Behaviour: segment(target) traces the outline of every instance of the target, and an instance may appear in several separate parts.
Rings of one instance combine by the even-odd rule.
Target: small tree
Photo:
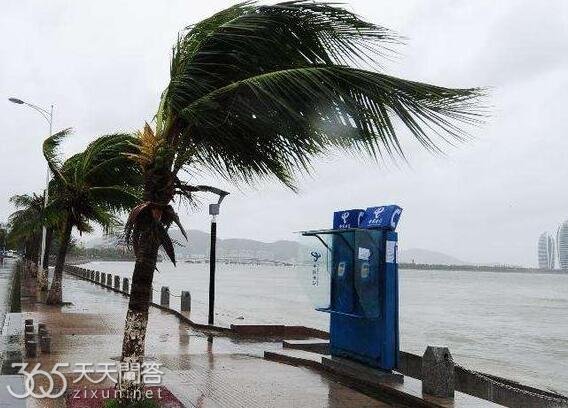
[[[32,194],[15,195],[10,198],[10,203],[16,207],[16,211],[11,214],[9,218],[10,232],[8,238],[16,245],[24,248],[24,258],[38,265],[39,261],[42,229],[45,224],[50,228],[50,223],[47,219],[44,207],[44,200],[43,196],[34,193]],[[38,280],[41,281],[41,271],[38,270]]]
[[[96,223],[106,229],[112,228],[118,223],[115,214],[132,208],[140,198],[138,192],[141,185],[141,176],[138,167],[125,155],[133,151],[133,137],[125,134],[113,134],[100,137],[93,142],[82,152],[73,156],[61,165],[57,152],[60,141],[71,132],[68,129],[57,133],[45,140],[43,148],[44,155],[53,174],[52,187],[50,187],[51,199],[46,210],[58,214],[60,238],[53,278],[47,300],[48,304],[62,304],[62,277],[65,260],[73,228],[81,232],[91,231],[91,223]]]

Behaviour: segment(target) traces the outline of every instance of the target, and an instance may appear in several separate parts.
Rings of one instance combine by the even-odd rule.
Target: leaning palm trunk
[[[148,320],[148,315],[149,305],[152,295],[152,286],[153,276],[157,260],[158,250],[160,243],[148,236],[138,249],[135,267],[132,278],[132,286],[130,298],[125,324],[121,362],[128,364],[136,363],[141,364],[144,358],[146,329]],[[119,385],[121,398],[120,399],[122,403],[141,399],[143,384],[123,379]]]
[[[68,219],[65,224],[65,226],[61,236],[61,240],[54,270],[54,275],[47,299],[45,303],[52,305],[57,305],[62,303],[62,282],[63,270],[67,251],[71,236],[72,228],[72,222]]]

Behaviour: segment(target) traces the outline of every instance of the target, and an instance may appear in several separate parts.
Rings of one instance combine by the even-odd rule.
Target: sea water
[[[401,350],[422,355],[427,344],[448,346],[456,362],[469,368],[504,377],[534,386],[568,394],[568,280],[568,275],[484,272],[400,270],[400,328]],[[314,306],[321,306],[322,292],[327,291],[325,287],[317,294],[310,288],[311,278],[300,267],[218,264],[216,278],[216,319],[220,322],[264,323],[301,325],[328,330],[329,315],[314,310]],[[179,300],[175,296],[185,289],[191,292],[193,306],[192,320],[205,323],[208,297],[209,265],[180,263],[175,267],[169,263],[159,263],[154,280],[154,300],[158,303],[160,286],[169,286],[172,297],[169,304],[179,309]],[[133,268],[133,262],[93,262],[83,267],[130,278]]]

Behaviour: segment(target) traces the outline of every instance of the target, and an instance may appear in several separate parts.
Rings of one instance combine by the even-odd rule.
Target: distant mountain
[[[284,240],[268,243],[255,240],[235,238],[227,239],[218,238],[217,243],[217,252],[219,257],[257,258],[270,260],[283,261],[294,261],[298,256],[300,245],[298,242]],[[187,230],[188,238],[187,242],[178,229],[170,229],[170,235],[176,246],[176,253],[178,258],[197,257],[203,257],[208,256],[210,244],[210,234],[199,230]],[[116,239],[109,237],[98,237],[85,242],[85,247],[90,248],[99,248],[112,247],[116,246]]]
[[[227,239],[218,238],[217,243],[217,252],[220,257],[234,257],[247,258],[251,257],[271,260],[284,261],[292,261],[297,258],[300,246],[299,242],[283,240],[268,243],[250,239],[233,238]],[[189,230],[187,233],[190,240],[186,241],[179,230],[170,230],[170,237],[181,245],[176,247],[176,251],[180,257],[197,256],[208,256],[210,243],[210,234],[197,230]]]
[[[256,258],[279,261],[293,262],[298,256],[302,244],[295,241],[282,240],[268,243],[250,239],[237,238],[223,239],[218,237],[217,246],[218,257]],[[170,229],[170,235],[176,244],[176,251],[178,258],[197,257],[205,257],[209,255],[210,234],[199,230],[188,230],[189,239],[187,242],[178,229]],[[403,263],[429,264],[438,265],[468,265],[468,263],[456,258],[440,252],[416,248],[399,251],[399,261]],[[100,248],[117,246],[115,240],[111,237],[98,237],[85,243],[86,248]]]
[[[440,252],[417,248],[411,248],[413,249],[401,250],[399,253],[399,262],[404,263],[428,264],[433,265],[468,265],[469,263]]]
[[[87,241],[83,241],[79,240],[86,248],[95,248],[95,249],[115,247],[117,242],[116,237],[112,236],[104,235],[106,236],[96,237],[91,239]]]

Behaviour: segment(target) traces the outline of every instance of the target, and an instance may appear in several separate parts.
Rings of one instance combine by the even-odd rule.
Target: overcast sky
[[[333,210],[396,203],[405,208],[399,228],[401,248],[422,248],[440,251],[467,261],[536,265],[536,240],[542,231],[555,231],[559,223],[568,218],[568,126],[565,97],[568,93],[568,2],[564,0],[531,1],[519,0],[462,0],[410,1],[346,0],[347,7],[375,23],[391,28],[408,39],[399,58],[385,67],[387,73],[441,85],[461,87],[490,86],[491,117],[486,125],[473,131],[476,140],[447,150],[447,157],[436,157],[421,151],[417,144],[407,143],[410,165],[385,167],[339,154],[317,162],[315,174],[302,179],[298,196],[276,184],[264,183],[254,189],[226,186],[232,193],[223,204],[218,233],[224,237],[245,237],[269,241],[296,238],[293,231],[330,226]],[[235,2],[215,0],[201,1],[51,1],[3,0],[0,16],[0,138],[0,222],[10,214],[9,195],[39,191],[44,184],[45,165],[40,152],[40,142],[47,134],[47,124],[32,110],[7,102],[12,95],[45,107],[55,103],[55,129],[72,126],[76,133],[65,145],[66,154],[78,151],[96,136],[120,130],[133,131],[152,119],[162,91],[167,84],[170,52],[178,30]],[[189,228],[208,229],[208,217],[204,211],[183,214],[183,220]],[[211,177],[202,181],[223,185]]]

